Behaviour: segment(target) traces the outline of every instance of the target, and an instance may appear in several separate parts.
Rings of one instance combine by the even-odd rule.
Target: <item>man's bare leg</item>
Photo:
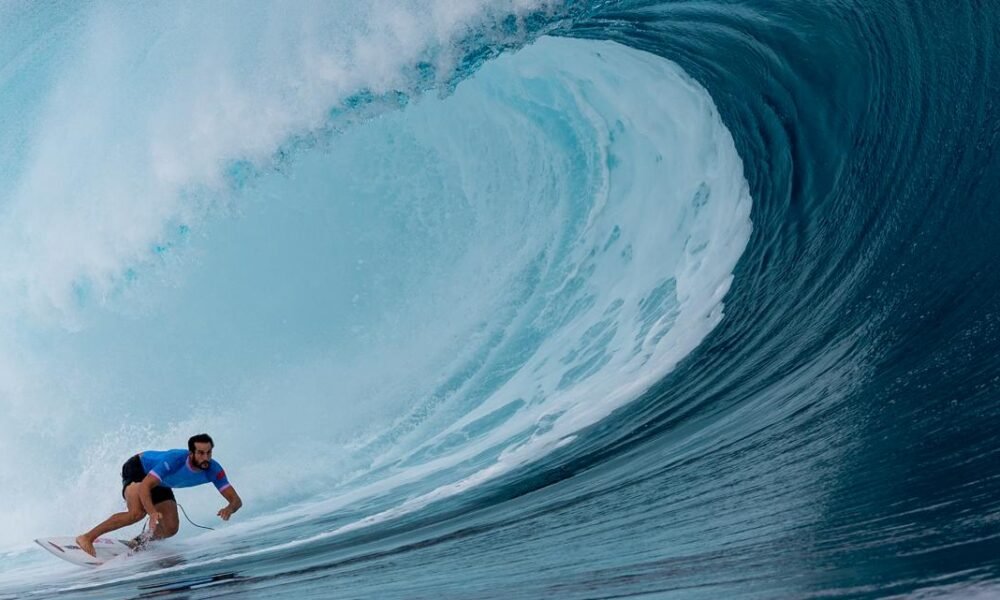
[[[145,517],[146,513],[141,504],[138,493],[139,487],[137,483],[132,483],[126,488],[125,497],[127,508],[126,512],[115,513],[107,519],[88,532],[76,537],[76,542],[79,547],[89,554],[96,557],[96,552],[92,542],[101,535],[135,523]],[[176,516],[176,507],[174,511]]]
[[[159,523],[155,532],[152,532],[153,539],[164,539],[172,536],[176,534],[179,528],[179,522],[178,511],[176,501],[172,500],[165,500],[155,504],[155,510],[161,514]]]

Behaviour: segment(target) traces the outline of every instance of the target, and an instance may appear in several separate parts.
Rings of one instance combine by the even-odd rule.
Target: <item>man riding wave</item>
[[[179,526],[177,504],[172,489],[212,483],[224,498],[228,501],[228,505],[218,511],[217,515],[226,522],[242,505],[242,501],[230,483],[221,465],[212,459],[213,439],[203,432],[188,439],[188,448],[162,451],[147,450],[130,458],[122,467],[122,495],[126,502],[127,510],[113,515],[89,531],[76,538],[77,545],[87,553],[97,556],[92,542],[101,535],[135,523],[148,515],[152,539],[168,538],[176,534]]]

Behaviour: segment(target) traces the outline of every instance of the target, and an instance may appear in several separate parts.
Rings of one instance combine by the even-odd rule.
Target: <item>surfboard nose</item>
[[[130,552],[130,547],[120,540],[109,538],[97,538],[94,542],[96,557],[89,554],[79,547],[74,537],[63,536],[65,537],[40,538],[33,540],[40,546],[52,554],[66,561],[79,566],[96,567],[117,556]]]

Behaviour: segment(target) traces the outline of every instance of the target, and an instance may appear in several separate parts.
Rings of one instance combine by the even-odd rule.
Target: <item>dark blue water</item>
[[[0,597],[557,598],[987,598],[1000,596],[1000,279],[995,266],[1000,207],[1000,5],[987,2],[600,2],[491,21],[449,43],[460,57],[455,75],[437,83],[424,64],[400,103],[383,89],[337,106],[319,137],[283,145],[292,157],[257,167],[247,202],[273,203],[332,185],[328,171],[381,174],[415,163],[403,187],[421,192],[375,215],[329,216],[303,204],[301,221],[251,211],[205,253],[267,235],[244,233],[255,226],[277,238],[327,239],[303,224],[322,218],[357,224],[353,245],[404,244],[385,264],[437,243],[448,264],[498,265],[524,247],[531,256],[500,281],[508,296],[499,308],[477,299],[477,335],[428,386],[433,401],[406,404],[403,416],[343,453],[316,458],[355,469],[330,481],[308,470],[318,490],[276,497],[263,487],[250,526],[226,537],[198,536],[160,547],[112,570],[47,572],[45,558],[18,553]],[[664,338],[698,342],[675,362],[656,339],[642,364],[615,359],[632,349],[615,335],[643,338],[670,313],[683,324],[685,296],[653,275],[635,298],[619,290],[654,269],[641,252],[674,235],[684,218],[644,208],[630,221],[628,195],[590,258],[567,258],[601,213],[592,204],[558,200],[599,195],[602,168],[614,177],[642,161],[578,124],[590,118],[560,92],[611,86],[623,104],[589,97],[596,110],[649,112],[656,123],[682,100],[657,105],[637,91],[655,88],[647,69],[618,67],[622,80],[545,69],[577,60],[584,71],[601,63],[581,58],[588,43],[612,61],[609,41],[676,63],[710,95],[740,159],[752,206],[745,250],[737,252],[721,318],[695,337]],[[447,117],[475,111],[528,115],[536,136],[570,157],[553,163],[554,183],[536,185],[557,199],[550,203],[505,195],[502,205],[528,206],[508,215],[492,199],[445,204],[472,231],[496,232],[470,242],[435,233],[452,229],[432,210],[455,186],[401,148],[427,118],[430,140],[445,136]],[[547,433],[571,407],[532,415],[531,427],[518,429],[516,415],[545,403],[530,390],[576,391],[593,403],[652,372],[661,358],[667,372],[523,461],[493,469]],[[244,256],[248,282],[236,292],[307,311],[301,291],[270,297],[259,285],[302,259],[291,252]],[[583,319],[579,345],[547,389],[542,375],[519,388],[522,378],[551,368],[542,357],[574,319]],[[293,364],[340,330],[311,318],[313,336],[261,330]],[[437,296],[422,316],[461,313],[463,304],[430,284],[391,279],[360,292],[375,295],[422,289]],[[103,339],[110,317],[81,303],[69,320],[85,322],[80,347],[118,348]],[[631,189],[680,189],[686,167],[635,169]],[[528,147],[532,136],[503,123],[476,138],[485,147]],[[508,164],[498,171],[460,167],[482,189],[502,189]],[[269,363],[256,352],[239,355],[236,342],[216,342],[236,353],[218,364]],[[617,266],[619,234],[634,245],[638,267]],[[604,308],[605,293],[634,305],[635,321]],[[182,263],[202,290],[223,270],[205,258],[207,276]],[[468,146],[454,141],[432,159],[452,165]],[[194,309],[180,299],[155,313],[198,314],[212,299]],[[224,378],[229,372],[209,361],[203,374],[191,366],[194,380]],[[338,156],[338,147],[380,149],[365,161]],[[423,235],[393,215],[417,213],[430,233]],[[484,151],[460,158],[470,164],[509,160]],[[351,252],[316,241],[303,255]],[[253,427],[265,438],[284,426],[261,418]],[[373,125],[358,125],[343,115],[384,113]],[[392,480],[384,493],[337,494]],[[586,296],[565,295],[566,281],[592,286]],[[244,482],[260,473],[248,457],[241,466]],[[15,153],[1,154],[10,173],[22,168]],[[520,64],[491,72],[496,54]],[[442,282],[481,271],[457,266]],[[405,368],[391,361],[372,368],[374,374]],[[264,313],[249,299],[245,323]],[[352,429],[374,418],[352,412]],[[155,422],[158,408],[135,409]],[[43,340],[61,339],[49,322]],[[130,300],[109,292],[114,309]],[[125,431],[126,445],[148,442]],[[446,467],[418,471],[439,458]],[[324,419],[320,407],[301,419]],[[312,428],[295,434],[320,439]]]

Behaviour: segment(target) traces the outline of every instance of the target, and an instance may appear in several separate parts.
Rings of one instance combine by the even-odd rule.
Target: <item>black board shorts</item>
[[[132,483],[142,482],[147,474],[144,469],[139,455],[135,455],[129,459],[123,464],[121,472],[122,482],[122,496],[125,497],[125,489]],[[159,485],[151,490],[152,501],[154,505],[167,500],[176,501],[171,488]]]

